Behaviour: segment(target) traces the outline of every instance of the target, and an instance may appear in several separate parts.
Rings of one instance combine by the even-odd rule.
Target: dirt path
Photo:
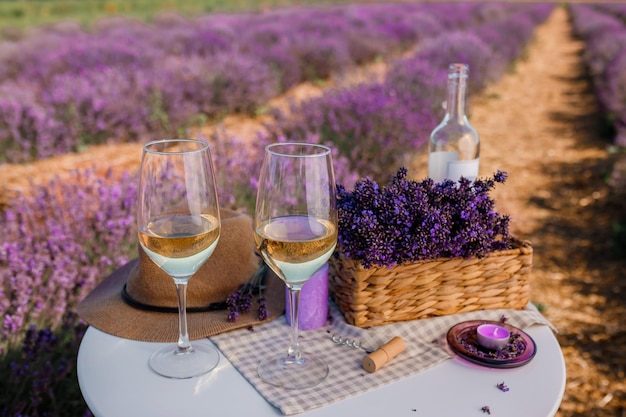
[[[481,175],[489,175],[497,169],[508,171],[510,179],[494,193],[499,209],[512,216],[512,232],[519,238],[530,240],[534,245],[533,300],[545,307],[545,314],[560,330],[558,337],[564,352],[568,373],[565,397],[558,416],[611,416],[626,417],[626,356],[623,352],[626,342],[626,262],[611,254],[610,240],[611,221],[626,207],[612,197],[606,182],[613,159],[607,151],[608,140],[602,137],[596,105],[580,59],[583,44],[573,39],[566,11],[559,7],[539,29],[525,59],[517,63],[514,70],[470,103],[470,119],[481,136]],[[97,147],[79,155],[67,155],[28,165],[0,165],[0,184],[3,197],[27,187],[27,179],[42,180],[51,173],[78,167],[92,167],[96,160],[102,168],[135,168],[139,162],[141,145],[130,144],[112,147]],[[254,132],[259,122],[231,117],[222,122],[231,133]],[[276,100],[307,97],[321,91],[317,86],[305,85]],[[425,165],[417,158],[416,176],[425,176]],[[385,68],[375,67],[377,73]]]
[[[626,360],[623,349],[626,344],[626,325],[623,319],[626,312],[626,263],[609,253],[611,222],[623,207],[613,201],[605,179],[611,172],[611,157],[607,151],[608,140],[602,137],[595,99],[585,78],[580,54],[584,45],[573,39],[566,11],[559,7],[538,31],[525,59],[517,64],[514,72],[506,76],[471,104],[471,121],[481,135],[481,175],[487,175],[498,169],[509,171],[509,180],[494,193],[500,210],[511,214],[513,234],[533,242],[534,250],[532,300],[546,307],[545,314],[559,329],[559,339],[565,356],[568,376],[565,397],[558,416],[626,416]]]

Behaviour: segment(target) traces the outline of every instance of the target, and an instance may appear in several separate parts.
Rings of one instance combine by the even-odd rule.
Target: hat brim
[[[138,265],[139,260],[135,259],[115,271],[107,277],[86,297],[78,305],[77,312],[82,320],[104,332],[117,336],[134,340],[154,342],[174,342],[178,340],[179,330],[177,313],[158,312],[140,309],[130,305],[122,298],[122,290],[130,274]],[[265,320],[261,321],[254,306],[249,313],[241,313],[236,322],[228,321],[228,310],[219,310],[187,313],[189,338],[193,340],[211,336],[231,330],[268,322],[282,315],[285,309],[285,285],[269,268],[263,293],[269,314]],[[177,290],[172,279],[172,292]]]

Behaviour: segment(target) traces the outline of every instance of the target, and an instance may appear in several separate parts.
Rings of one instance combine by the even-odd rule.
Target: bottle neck
[[[467,70],[462,66],[451,65],[448,75],[448,94],[446,108],[447,115],[449,119],[460,121],[465,120],[467,79]]]

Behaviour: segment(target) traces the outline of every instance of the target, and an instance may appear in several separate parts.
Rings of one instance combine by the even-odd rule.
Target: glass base
[[[153,353],[150,357],[149,362],[150,368],[158,374],[169,378],[180,379],[190,378],[202,375],[210,371],[216,367],[219,362],[219,354],[216,349],[207,343],[200,341],[195,341],[190,350],[179,352],[176,345],[169,345]]]
[[[259,365],[257,371],[262,380],[272,385],[288,389],[300,389],[309,388],[317,385],[327,377],[329,372],[329,368],[325,361],[314,355],[306,352],[302,352],[299,360],[293,359],[287,355],[283,354],[263,360]]]

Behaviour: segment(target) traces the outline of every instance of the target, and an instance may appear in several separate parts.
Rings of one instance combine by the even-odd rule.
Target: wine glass
[[[276,386],[292,389],[300,389],[315,386],[327,377],[329,369],[324,360],[300,349],[298,337],[298,309],[301,287],[328,259],[334,251],[337,241],[337,217],[335,183],[330,148],[321,145],[302,143],[276,143],[266,147],[259,182],[254,223],[256,244],[265,262],[285,283],[289,291],[290,315],[291,330],[289,347],[286,352],[263,360],[258,367],[258,374],[265,381]]]
[[[187,285],[190,278],[200,268],[213,252],[219,239],[221,227],[218,202],[212,162],[208,144],[202,141],[183,139],[151,141],[144,146],[141,162],[137,218],[139,243],[149,258],[173,279],[177,292],[179,316],[179,335],[177,346],[167,346],[151,355],[149,362],[151,368],[157,373],[167,377],[181,379],[201,375],[213,369],[219,361],[219,353],[207,342],[190,344],[187,327],[186,304]]]

